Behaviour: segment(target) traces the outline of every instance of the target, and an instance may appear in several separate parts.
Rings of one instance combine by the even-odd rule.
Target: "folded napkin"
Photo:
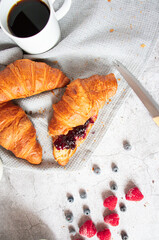
[[[3,69],[3,67],[14,60],[22,58],[39,59],[49,64],[53,67],[60,68],[68,77],[72,79],[89,77],[94,74],[106,74],[113,72],[118,80],[118,91],[109,104],[105,104],[104,108],[100,112],[98,119],[91,131],[87,139],[79,148],[66,167],[69,170],[76,170],[80,167],[85,166],[95,148],[97,147],[110,125],[119,108],[130,92],[130,88],[113,67],[112,62],[115,58],[121,62],[137,77],[141,74],[156,42],[158,36],[159,24],[159,4],[158,0],[143,1],[133,0],[113,0],[109,1],[105,0],[91,0],[83,1],[73,0],[71,8],[68,14],[59,22],[62,33],[61,41],[52,49],[44,54],[34,55],[23,54],[22,50],[19,48],[0,30],[0,68]],[[41,165],[37,166],[33,166],[23,160],[15,158],[13,154],[1,147],[0,154],[4,164],[7,167],[31,170],[43,170],[48,171],[63,170],[63,168],[57,165],[53,158],[52,149],[52,141],[48,134],[48,123],[52,114],[52,103],[58,102],[64,91],[59,89],[47,93],[43,93],[33,97],[16,101],[28,114],[36,129],[38,139],[43,149],[43,161]]]

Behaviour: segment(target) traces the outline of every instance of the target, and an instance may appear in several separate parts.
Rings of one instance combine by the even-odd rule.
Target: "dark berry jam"
[[[55,147],[59,150],[68,149],[73,149],[71,150],[75,149],[76,145],[76,140],[79,138],[85,138],[86,134],[86,130],[91,123],[93,124],[94,122],[92,118],[91,118],[87,120],[84,125],[81,125],[74,128],[67,133],[67,135],[60,135],[56,140],[54,143]]]

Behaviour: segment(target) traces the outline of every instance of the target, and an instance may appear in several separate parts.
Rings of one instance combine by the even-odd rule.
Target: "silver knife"
[[[122,75],[129,85],[133,90],[142,102],[149,112],[153,119],[155,123],[159,126],[159,108],[155,102],[149,94],[143,87],[137,79],[125,68],[119,61],[115,61],[114,64],[114,65],[121,75]]]

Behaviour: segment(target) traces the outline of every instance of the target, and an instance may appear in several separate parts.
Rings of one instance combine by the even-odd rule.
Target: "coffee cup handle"
[[[69,10],[71,6],[71,2],[73,1],[69,0],[64,0],[64,2],[62,6],[59,10],[55,12],[56,18],[58,20],[59,20],[65,16]],[[52,2],[52,4],[56,1],[54,0],[50,1]]]

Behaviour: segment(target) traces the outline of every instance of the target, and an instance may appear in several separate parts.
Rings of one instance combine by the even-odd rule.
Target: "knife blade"
[[[152,117],[155,123],[159,126],[159,108],[155,102],[150,95],[144,88],[131,72],[122,64],[118,61],[116,59],[116,61],[112,63],[114,63],[114,65],[118,71],[123,77],[139,98],[147,109]]]

